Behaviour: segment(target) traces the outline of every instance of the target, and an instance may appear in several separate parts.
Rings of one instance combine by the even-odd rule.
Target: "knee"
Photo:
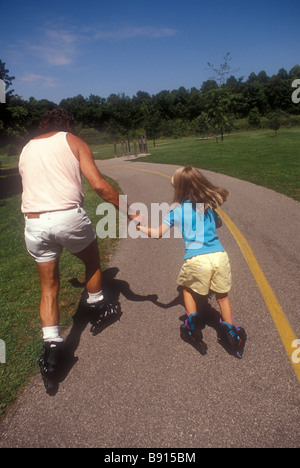
[[[216,291],[215,295],[216,293],[216,298],[219,302],[219,300],[223,301],[221,300],[227,300],[228,298],[228,293],[217,293]]]

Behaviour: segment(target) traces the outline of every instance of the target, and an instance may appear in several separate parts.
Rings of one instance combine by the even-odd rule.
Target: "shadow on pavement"
[[[117,321],[121,319],[122,314],[121,310],[117,313],[104,320],[99,320],[96,329],[93,324],[98,320],[93,311],[92,315],[86,308],[84,300],[81,299],[76,312],[73,317],[73,324],[69,333],[65,341],[61,356],[61,363],[57,371],[55,381],[52,386],[51,396],[55,396],[59,389],[59,385],[65,380],[75,364],[78,362],[79,358],[75,356],[76,351],[80,343],[81,335],[89,324],[91,327],[91,333],[95,336],[103,332],[108,327]],[[149,301],[156,304],[157,299],[157,295],[140,295],[133,292],[130,287],[129,283],[123,280],[115,279],[120,269],[112,267],[103,272],[103,288],[105,292],[105,298],[106,302],[110,302],[115,304],[119,304],[119,300],[121,293],[127,300],[136,302]],[[75,277],[69,281],[75,288],[83,288],[84,284],[79,282]]]

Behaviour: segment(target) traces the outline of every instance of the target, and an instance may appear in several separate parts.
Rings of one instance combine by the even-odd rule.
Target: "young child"
[[[136,227],[141,231],[152,237],[161,238],[172,227],[178,227],[182,233],[185,244],[185,261],[178,276],[178,284],[183,287],[184,302],[188,318],[182,328],[190,337],[196,339],[195,327],[199,321],[199,315],[197,311],[197,300],[206,298],[210,291],[214,291],[221,313],[222,320],[220,326],[221,334],[231,348],[236,354],[241,359],[241,349],[246,338],[243,330],[234,326],[231,307],[228,294],[231,288],[231,270],[228,257],[216,234],[216,228],[221,226],[222,222],[215,210],[219,206],[220,206],[229,198],[228,190],[216,187],[205,178],[198,169],[191,167],[184,167],[177,170],[172,177],[172,182],[175,192],[174,201],[178,205],[164,219],[162,224],[158,228]]]

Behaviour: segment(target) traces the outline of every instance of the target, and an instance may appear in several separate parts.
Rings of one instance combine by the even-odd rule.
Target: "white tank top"
[[[19,165],[19,171],[22,178],[23,191],[22,196],[22,204],[21,211],[24,213],[35,213],[51,211],[65,210],[76,206],[77,205],[83,206],[84,198],[82,190],[80,165],[79,162],[71,150],[66,137],[68,133],[60,132],[48,138],[31,140],[24,148],[20,156]]]

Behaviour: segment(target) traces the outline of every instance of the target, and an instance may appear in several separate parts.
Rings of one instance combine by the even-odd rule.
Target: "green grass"
[[[239,133],[235,135],[226,136],[223,143],[216,143],[216,139],[206,140],[196,140],[158,141],[157,146],[147,145],[151,155],[139,161],[181,165],[191,165],[199,168],[221,173],[257,184],[274,190],[300,201],[300,128],[293,129],[281,129],[276,137],[274,131],[256,131]]]
[[[0,268],[1,284],[0,307],[0,338],[6,343],[6,364],[0,364],[0,416],[4,414],[6,408],[14,402],[16,398],[29,381],[30,377],[37,373],[37,359],[42,350],[41,328],[39,314],[40,287],[38,274],[35,263],[27,252],[24,241],[24,219],[20,211],[21,195],[13,193],[18,191],[17,174],[13,174],[14,179],[9,179],[11,187],[7,198],[3,198],[3,192],[0,201],[0,235],[1,253]],[[85,273],[83,264],[65,250],[60,260],[61,282],[61,289],[59,299],[61,315],[61,325],[64,329],[71,325],[73,316],[76,310],[83,287],[76,287],[76,283],[71,279],[77,279],[77,284],[84,283]],[[96,216],[96,208],[101,201],[85,180],[82,181],[85,195],[85,210],[92,220],[95,227],[98,220]],[[106,268],[110,256],[116,246],[117,240],[106,239],[102,241],[98,240],[101,257],[102,269]],[[14,167],[17,159],[13,157],[9,157],[7,162],[5,157],[0,157],[2,163],[1,184],[9,177],[5,171]],[[116,184],[110,180],[116,188],[120,190]]]

